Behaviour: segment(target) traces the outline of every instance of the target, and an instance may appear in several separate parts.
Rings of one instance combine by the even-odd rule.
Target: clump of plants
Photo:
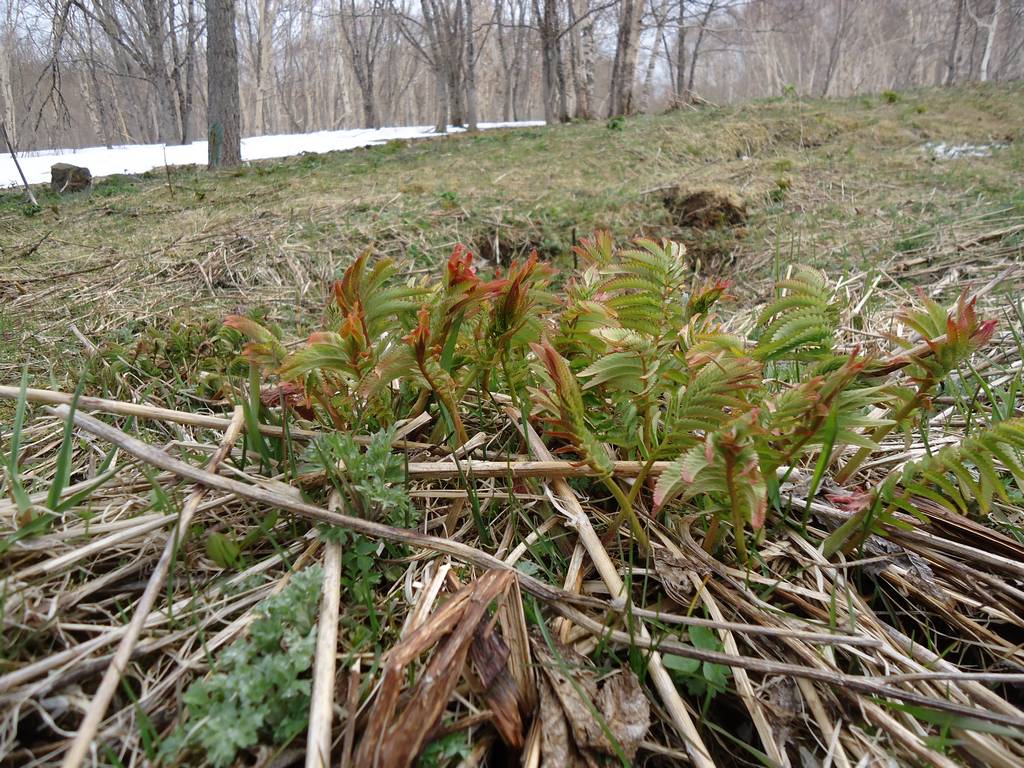
[[[250,627],[247,635],[218,655],[208,676],[195,681],[182,697],[189,717],[161,747],[165,756],[172,757],[189,748],[201,748],[214,766],[229,765],[238,753],[258,743],[287,744],[307,727],[313,654],[316,641],[318,603],[324,573],[318,565],[295,574],[283,592],[265,599],[256,610],[259,617]],[[404,484],[404,459],[392,450],[394,428],[375,432],[364,450],[350,434],[328,433],[311,442],[302,456],[301,471],[324,471],[347,513],[410,528],[418,517]],[[388,573],[378,559],[385,547],[396,559],[404,554],[402,546],[388,545],[332,526],[321,526],[320,538],[344,544],[342,591],[352,602],[344,620],[351,633],[349,648],[371,647],[378,641],[382,622],[375,603],[375,590]],[[217,548],[236,548],[224,536]]]
[[[467,420],[480,418],[481,403],[516,406],[521,416],[539,426],[555,452],[587,467],[615,505],[599,523],[614,537],[624,523],[641,554],[647,550],[649,521],[687,510],[703,520],[703,547],[709,552],[747,564],[769,518],[802,527],[806,510],[794,509],[781,490],[786,482],[804,475],[809,500],[828,482],[832,493],[845,486],[856,513],[824,542],[826,553],[852,547],[896,521],[896,511],[913,511],[926,483],[929,496],[962,513],[1006,492],[1003,478],[1024,478],[1018,455],[1024,436],[1019,420],[1007,420],[877,483],[858,472],[890,432],[910,433],[929,410],[936,390],[992,337],[995,323],[979,318],[973,302],[963,298],[948,312],[928,298],[899,316],[898,353],[839,346],[844,303],[822,272],[798,265],[777,283],[774,298],[749,322],[722,309],[730,298],[725,281],[699,282],[690,271],[682,244],[641,239],[628,248],[617,247],[609,234],[600,233],[575,249],[581,267],[553,292],[557,277],[534,256],[487,280],[477,274],[468,251],[456,247],[440,279],[402,280],[393,262],[360,256],[335,286],[327,326],[290,354],[274,335],[249,319],[233,317],[226,322],[251,338],[245,353],[288,398],[282,401],[297,414],[346,430],[385,427],[428,410],[436,413],[434,433],[456,448],[468,439]],[[615,460],[640,461],[642,469],[629,483],[615,474]]]

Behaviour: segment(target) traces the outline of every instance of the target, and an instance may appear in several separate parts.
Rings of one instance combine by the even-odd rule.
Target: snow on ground
[[[924,151],[938,158],[953,159],[991,156],[994,150],[1007,146],[999,143],[985,144],[952,144],[929,142],[922,147]]]
[[[49,183],[51,165],[61,162],[88,167],[94,177],[122,174],[137,174],[168,165],[207,164],[207,141],[200,141],[187,145],[134,145],[34,151],[19,153],[18,158],[29,184]],[[307,152],[321,153],[382,144],[390,140],[428,138],[440,136],[430,126],[412,126],[375,129],[361,129],[253,137],[242,140],[242,160],[258,160],[291,156]],[[21,185],[21,179],[8,152],[0,156],[0,188]],[[512,123],[480,123],[480,129],[535,127],[545,123],[535,121]],[[450,132],[461,132],[463,128],[450,128]]]

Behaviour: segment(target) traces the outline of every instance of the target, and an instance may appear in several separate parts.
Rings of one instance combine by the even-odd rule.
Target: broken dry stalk
[[[182,509],[177,522],[170,532],[160,559],[135,610],[131,622],[116,651],[92,700],[76,735],[64,758],[61,768],[78,768],[86,757],[96,733],[125,670],[148,617],[162,588],[170,567],[182,542],[188,534],[192,518],[207,490],[201,487],[195,489]],[[244,420],[244,412],[241,406],[237,406],[217,451],[207,464],[207,471],[214,473],[240,434]]]
[[[614,600],[630,602],[623,582],[574,491],[563,478],[554,478],[551,484],[561,503],[555,505],[578,532],[582,543]],[[655,686],[680,736],[684,740],[689,757],[698,768],[714,768],[715,764],[662,661],[661,654],[654,650],[649,656],[647,666]],[[543,442],[529,424],[525,424],[526,437],[532,451],[543,460],[551,460],[551,456]],[[640,638],[647,640],[651,637],[643,623],[638,621],[636,631]],[[523,421],[514,416],[512,421],[518,425]]]
[[[330,768],[331,730],[334,703],[335,669],[340,601],[342,561],[342,545],[335,541],[328,541],[325,546],[322,596],[315,657],[306,750],[306,768]],[[328,505],[331,510],[340,507],[339,493],[335,490],[332,494]]]

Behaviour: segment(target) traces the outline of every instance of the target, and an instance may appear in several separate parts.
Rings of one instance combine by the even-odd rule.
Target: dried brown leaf
[[[545,676],[541,674],[541,679],[538,683],[539,699],[539,711],[541,735],[541,768],[575,768],[579,766],[587,767],[591,765],[580,755],[570,734],[570,728],[559,698]]]
[[[700,563],[682,558],[663,547],[656,547],[652,549],[654,558],[655,572],[658,579],[662,584],[667,594],[677,603],[684,606],[689,604],[692,600],[694,593],[693,583],[689,576],[695,572],[702,578],[707,575],[708,571],[707,567]]]
[[[604,719],[616,740],[630,760],[634,758],[639,744],[645,737],[650,725],[650,705],[636,675],[630,669],[624,669],[602,682],[598,696],[598,704]]]
[[[553,651],[541,640],[535,640],[534,654],[540,663],[543,677],[541,714],[544,718],[545,735],[552,727],[557,735],[544,740],[544,760],[554,766],[569,749],[561,743],[561,726],[545,697],[554,698],[561,707],[561,717],[566,727],[566,736],[571,739],[573,751],[582,765],[599,765],[603,756],[633,758],[650,725],[650,705],[634,673],[627,669],[617,672],[599,685],[595,671],[585,658],[567,646],[556,644]]]
[[[489,606],[496,599],[507,592],[514,576],[511,571],[489,571],[462,590],[390,652],[386,662],[382,682],[355,759],[356,766],[370,768],[405,768],[413,763],[438,723],[456,685],[464,670],[471,645],[481,623],[487,620]],[[395,715],[406,666],[438,638],[443,638],[407,699],[408,703],[403,711]]]
[[[481,687],[481,693],[492,713],[492,721],[505,743],[514,748],[521,749],[524,743],[522,708],[519,691],[508,667],[510,649],[503,639],[495,632],[492,624],[488,623],[479,627],[470,650],[470,660]]]

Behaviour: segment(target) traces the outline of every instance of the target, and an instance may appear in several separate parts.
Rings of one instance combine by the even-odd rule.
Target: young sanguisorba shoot
[[[960,513],[1004,493],[1003,478],[1022,478],[1020,425],[1012,419],[907,467],[900,478],[873,483],[858,470],[892,431],[910,432],[928,410],[934,391],[992,337],[994,322],[979,319],[973,302],[962,298],[950,313],[923,296],[920,307],[899,315],[908,338],[895,337],[896,354],[839,345],[846,306],[830,281],[818,270],[796,265],[776,284],[774,297],[752,317],[721,309],[732,298],[724,281],[699,281],[692,273],[682,244],[642,239],[622,249],[604,232],[577,246],[578,271],[562,277],[534,254],[487,279],[479,275],[468,250],[457,246],[437,279],[402,277],[394,262],[359,256],[332,289],[327,328],[313,333],[305,346],[288,354],[273,334],[248,318],[230,317],[226,323],[251,339],[246,351],[255,366],[287,385],[294,404],[304,398],[303,412],[340,428],[383,428],[426,411],[436,411],[435,425],[456,448],[468,439],[467,419],[480,419],[480,401],[516,405],[521,416],[539,424],[553,451],[584,467],[615,500],[603,524],[612,536],[624,522],[641,551],[647,551],[650,524],[685,512],[704,519],[704,549],[748,564],[752,545],[768,524],[805,525],[811,499],[821,488],[846,488],[859,499],[856,512],[827,538],[825,552],[851,546],[918,498],[939,496]],[[806,499],[799,505],[781,489],[797,475],[806,478]],[[627,477],[617,474],[617,460],[639,467]]]

